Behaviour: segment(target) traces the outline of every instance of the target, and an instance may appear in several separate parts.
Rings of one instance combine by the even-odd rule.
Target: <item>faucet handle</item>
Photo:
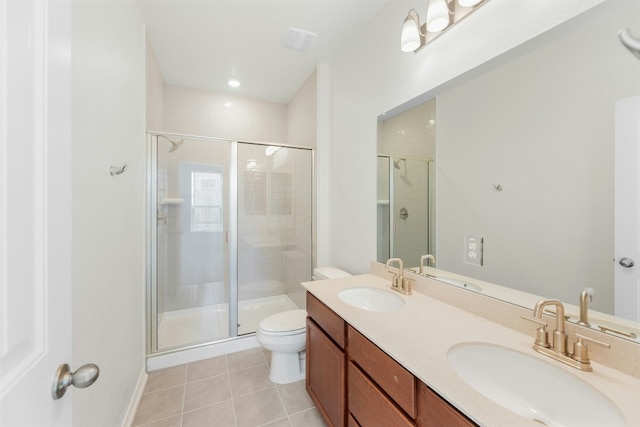
[[[535,344],[546,348],[550,347],[548,336],[547,325],[545,321],[540,320],[536,318],[532,318],[524,316],[521,316],[522,319],[530,321],[539,324],[540,326],[536,331],[536,335]]]
[[[594,344],[607,348],[611,348],[609,344],[605,343],[583,335],[575,333],[577,340],[574,345],[574,349],[572,357],[575,360],[582,363],[589,363],[590,361],[588,354],[588,348],[587,343]]]

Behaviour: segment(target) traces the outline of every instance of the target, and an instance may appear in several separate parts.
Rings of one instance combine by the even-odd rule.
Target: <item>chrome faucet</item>
[[[405,295],[411,295],[411,285],[410,280],[403,276],[403,261],[399,258],[390,258],[385,265],[386,270],[390,272],[389,267],[393,262],[398,262],[398,274],[394,274],[392,282],[391,288]]]
[[[567,336],[565,332],[565,325],[564,306],[558,299],[541,299],[535,306],[533,312],[533,318],[522,316],[522,318],[536,323],[540,325],[536,332],[535,340],[533,345],[533,349],[556,360],[576,368],[585,371],[592,371],[590,360],[588,356],[588,351],[587,342],[609,348],[610,345],[576,333],[576,341],[573,346],[573,353],[567,352]],[[557,308],[555,313],[556,321],[556,326],[551,338],[551,345],[549,342],[549,334],[547,330],[547,323],[542,320],[542,316],[544,308],[549,305],[553,305]]]
[[[578,324],[584,326],[590,326],[588,319],[588,308],[589,302],[593,302],[593,296],[595,292],[592,288],[588,287],[583,290],[580,295],[580,316]]]
[[[436,261],[434,256],[430,254],[426,254],[426,255],[421,256],[419,266],[419,274],[424,274],[423,267],[424,269],[424,260],[426,259],[430,260],[429,265],[433,265],[435,268],[435,263]]]

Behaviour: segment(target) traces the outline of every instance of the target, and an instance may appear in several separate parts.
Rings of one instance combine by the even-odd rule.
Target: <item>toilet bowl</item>
[[[271,359],[270,380],[275,383],[286,384],[300,380],[305,377],[305,367],[302,361],[305,356],[299,354],[305,350],[306,342],[306,310],[291,310],[272,315],[262,320],[256,333],[256,337],[261,346],[271,352]]]
[[[271,352],[270,381],[279,384],[288,384],[305,378],[306,368],[306,310],[299,309],[282,312],[267,317],[260,322],[255,337],[262,347]],[[350,276],[350,274],[334,267],[325,267],[313,270],[315,280],[345,277]]]

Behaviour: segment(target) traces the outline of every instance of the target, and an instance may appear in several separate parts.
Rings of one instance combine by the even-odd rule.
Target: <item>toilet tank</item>
[[[352,276],[351,274],[347,272],[336,267],[328,266],[324,267],[319,267],[314,269],[313,280],[321,280],[341,278]]]

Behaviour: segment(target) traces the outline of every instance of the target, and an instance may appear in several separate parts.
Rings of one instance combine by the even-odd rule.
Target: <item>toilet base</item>
[[[287,384],[304,379],[306,375],[305,359],[305,353],[304,350],[299,353],[283,353],[271,352],[271,358],[270,373],[269,377],[272,382],[278,384]]]

